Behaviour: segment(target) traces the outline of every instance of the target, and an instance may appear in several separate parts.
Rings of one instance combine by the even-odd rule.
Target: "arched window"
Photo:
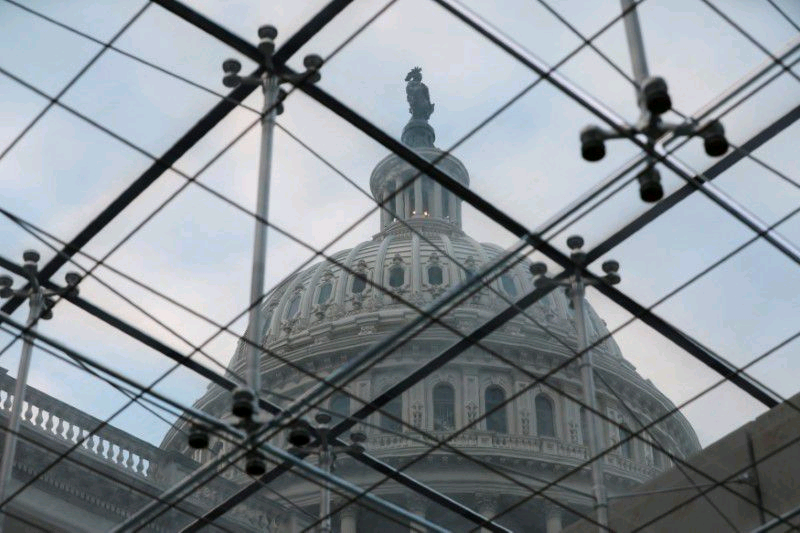
[[[322,304],[326,302],[330,298],[332,291],[332,282],[326,282],[320,287],[317,302],[318,304]]]
[[[443,282],[443,275],[442,268],[436,265],[428,266],[428,281],[430,285],[441,285]]]
[[[396,288],[400,287],[404,284],[405,270],[400,266],[392,266],[389,271],[389,286]]]
[[[433,390],[433,402],[434,430],[439,431],[451,430],[455,428],[455,423],[454,414],[455,408],[454,391],[453,387],[447,384],[441,383],[435,386]]]
[[[517,290],[512,277],[506,273],[501,276],[501,283],[505,292],[512,298],[517,296]]]
[[[332,396],[330,404],[330,409],[334,424],[344,419],[349,417],[350,411],[350,397],[342,393],[338,393]]]
[[[382,408],[380,420],[380,427],[388,432],[398,432],[402,431],[402,423],[399,421],[402,420],[402,397],[395,397]]]
[[[492,386],[486,389],[485,396],[485,412],[489,413],[486,417],[486,424],[487,430],[502,433],[507,433],[507,421],[505,405],[503,405],[505,401],[505,393],[502,388],[496,386]]]
[[[622,424],[619,428],[620,445],[619,450],[622,456],[628,459],[632,459],[632,443],[630,438],[631,434],[627,427]]]
[[[538,433],[540,436],[551,437],[555,437],[555,428],[554,409],[553,402],[547,397],[541,394],[535,398],[535,404],[537,428]]]
[[[353,280],[351,288],[352,293],[359,294],[365,290],[366,284],[366,277],[362,274],[353,274]]]
[[[301,297],[299,293],[297,293],[291,299],[288,307],[287,316],[288,319],[294,318],[298,314],[299,310],[300,301]]]

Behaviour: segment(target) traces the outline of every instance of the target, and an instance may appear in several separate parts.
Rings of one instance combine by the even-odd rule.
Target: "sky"
[[[234,318],[247,306],[253,219],[195,184],[182,190],[116,250],[115,246],[200,170],[198,181],[248,210],[253,210],[259,145],[258,127],[248,129],[258,116],[242,106],[229,115],[83,249],[88,255],[106,262],[81,284],[82,295],[184,353],[208,341],[198,361],[218,371],[229,361],[246,320]],[[52,107],[0,160],[1,206],[64,241],[76,234],[147,167],[218,101],[219,96],[137,62],[117,51],[107,50],[59,100],[132,144],[135,148],[58,106]],[[431,120],[439,148],[448,149],[538,77],[429,0],[398,0],[335,54],[330,55],[385,4],[358,0],[307,44],[289,63],[300,70],[304,54],[317,53],[326,58],[320,86],[398,139],[408,116],[403,77],[419,65],[436,108]],[[638,153],[628,141],[609,141],[607,158],[591,165],[579,157],[578,130],[599,120],[545,80],[453,150],[470,172],[471,188],[533,230]],[[646,0],[639,9],[650,70],[668,80],[675,111],[690,116],[799,36],[800,8],[792,1],[776,2],[794,22],[794,26],[766,1],[715,1],[767,50],[762,50],[699,0]],[[798,266],[761,239],[655,308],[655,312],[736,365],[743,365],[796,332],[800,278]],[[697,193],[608,254],[622,264],[619,289],[648,307],[752,237],[752,231]],[[276,131],[269,220],[314,248],[334,252],[370,238],[379,229],[376,215],[360,220],[375,204],[281,130]],[[6,3],[1,3],[0,67],[51,97],[57,95],[102,47]],[[116,40],[113,46],[222,95],[221,61],[236,56],[249,71],[253,63],[153,4]],[[301,93],[291,93],[278,123],[367,190],[369,174],[387,151]],[[144,382],[151,382],[173,366],[169,360],[66,303],[40,330]],[[718,376],[639,321],[613,335],[627,358],[677,405],[716,381]],[[509,0],[502,2],[467,2],[489,23],[552,66],[583,42],[538,2]],[[188,4],[253,43],[259,23],[278,26],[278,46],[325,3],[313,2],[192,1]],[[744,160],[714,182],[723,191],[766,223],[775,223],[799,204],[800,190],[752,160]],[[124,403],[121,396],[93,378],[37,350],[31,374],[31,384],[98,417],[109,416]],[[558,71],[630,122],[638,113],[631,84],[596,52],[586,47],[562,64]],[[705,446],[765,411],[757,402],[728,383],[682,409]],[[798,103],[797,67],[721,118],[731,143],[740,144]],[[105,43],[143,6],[143,2],[31,2],[28,6]],[[647,209],[632,184],[553,238],[563,251],[567,234],[581,233],[590,248]],[[0,150],[5,151],[19,133],[47,104],[47,98],[0,74]],[[789,344],[752,369],[752,374],[785,397],[797,393],[798,344]],[[266,287],[271,287],[314,256],[310,249],[270,230]],[[586,37],[618,15],[619,3],[608,0],[590,4],[562,1],[548,3]],[[800,127],[795,124],[753,153],[765,164],[799,181],[795,146]],[[113,420],[115,425],[157,444],[169,426],[134,405]],[[20,262],[23,249],[38,248],[47,260],[54,252],[6,219],[0,221],[1,255]],[[161,382],[156,389],[188,405],[201,395],[209,383],[181,368]],[[511,246],[516,238],[470,207],[464,206],[464,229],[479,241]],[[617,22],[594,42],[600,51],[630,76],[623,26]],[[587,297],[612,330],[630,319],[628,313],[592,290]],[[696,138],[675,153],[693,169],[704,169],[712,163]],[[123,272],[209,319],[201,319],[110,270]],[[800,244],[800,219],[793,217],[779,226],[780,234]],[[0,360],[14,376],[19,348],[17,342]],[[683,185],[679,177],[661,168],[666,193]],[[261,107],[258,91],[244,103],[252,109]],[[220,325],[232,322],[231,331],[212,338]],[[142,309],[167,325],[172,333],[145,316]],[[218,152],[236,139],[230,149],[206,167]],[[90,268],[94,260],[78,256],[77,263]]]

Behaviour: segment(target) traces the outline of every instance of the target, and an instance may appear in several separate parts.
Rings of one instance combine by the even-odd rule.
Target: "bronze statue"
[[[409,110],[413,119],[422,119],[427,120],[434,111],[434,105],[430,101],[428,87],[422,83],[422,75],[420,67],[414,67],[408,74],[404,80],[408,83],[406,88],[407,100],[410,106]]]

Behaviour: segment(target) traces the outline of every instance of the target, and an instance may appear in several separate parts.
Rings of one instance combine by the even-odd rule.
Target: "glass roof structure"
[[[65,468],[127,492],[132,507],[104,525],[109,531],[142,531],[155,524],[181,524],[179,531],[240,531],[252,497],[291,510],[301,518],[297,531],[343,530],[348,508],[392,529],[515,531],[513,513],[536,502],[561,506],[572,520],[602,521],[567,495],[591,468],[623,454],[631,442],[677,468],[690,468],[686,455],[658,441],[677,415],[686,419],[703,448],[797,393],[800,272],[800,177],[795,150],[800,131],[800,4],[789,0],[630,0],[581,3],[558,0],[454,0],[192,1],[40,2],[0,0],[0,184],[0,274],[8,276],[0,318],[0,395],[5,439],[36,448],[37,461],[23,480],[0,488],[0,512],[33,530],[44,529],[13,502],[36,498],[49,477]],[[263,329],[271,300],[292,321],[288,282],[321,262],[340,269],[342,281],[360,273],[344,252],[383,238],[386,224],[400,224],[452,266],[446,287],[425,302],[368,276],[364,289],[391,299],[405,318],[375,332],[360,324],[365,343],[334,372],[292,360],[292,343],[275,350],[249,323]],[[542,480],[461,445],[475,431],[505,433],[495,413],[548,386],[616,432],[612,444],[580,442],[587,454]],[[617,418],[552,380],[564,369],[575,370],[613,342],[630,367],[675,407],[655,418],[638,419],[635,408]],[[485,350],[487,364],[504,364],[527,376],[499,396],[483,395],[477,415],[449,415],[447,395],[429,398],[440,424],[413,424],[413,406],[393,403],[450,363],[468,363],[473,349]],[[463,231],[492,254],[474,268],[413,223],[396,202],[424,181],[458,202]],[[309,387],[299,398],[278,388],[258,395],[256,418],[243,421],[200,406],[204,393],[246,391],[254,378],[234,360],[254,352],[263,364],[290,367]],[[418,475],[431,455],[476,469],[487,486],[513,485],[515,492],[490,506],[437,488]],[[432,324],[450,334],[383,389],[362,394],[356,385],[370,369],[424,338]],[[150,486],[157,469],[147,458],[199,428],[222,445],[201,460],[175,459],[184,475]],[[564,355],[533,372],[503,347],[510,325],[535,329]],[[287,444],[287,435],[321,414],[334,416],[324,435],[312,432],[310,447],[326,439],[342,449],[343,467],[328,472],[317,451]],[[375,197],[370,178],[378,163],[392,155],[414,175],[395,194]],[[224,85],[222,63],[230,57],[241,63],[240,76],[277,80],[282,92],[271,107],[257,84]],[[411,116],[435,130],[436,159],[409,144],[403,132]],[[268,202],[257,204],[263,126],[273,128]],[[406,73],[418,66],[434,112],[418,120],[412,89]],[[370,447],[403,438],[422,452],[388,459]],[[671,104],[661,113],[648,107],[653,76],[665,80]],[[21,428],[8,429],[17,382],[28,384]],[[266,228],[265,270],[253,270],[254,225]],[[492,313],[462,327],[476,294],[493,300]],[[29,317],[32,290],[47,290],[51,317]],[[561,302],[569,335],[544,318],[546,302]],[[575,284],[585,285],[588,323],[574,317]],[[258,27],[277,27],[274,52],[266,62]],[[604,158],[587,161],[588,133],[600,133]],[[440,161],[459,160],[470,173],[467,186]],[[114,472],[79,459],[88,450],[114,464]],[[720,124],[727,144],[721,154],[708,149]],[[306,315],[329,299],[309,288]],[[74,435],[59,430],[67,412],[79,414]],[[247,460],[263,458],[266,472],[248,477]],[[25,423],[70,441],[50,445]],[[309,499],[294,490],[302,484],[321,488],[323,496]],[[613,396],[609,374],[598,370],[596,386]],[[27,377],[18,372],[25,344],[32,349]],[[29,248],[41,254],[34,272],[22,257]],[[337,394],[349,397],[345,414],[333,407]],[[254,271],[262,277],[257,299],[251,299]],[[657,198],[642,199],[657,174]],[[422,516],[411,503],[421,497],[429,509]],[[585,326],[592,330],[582,343],[573,332]],[[130,435],[139,448],[115,445]],[[312,53],[322,58],[319,68],[304,60]],[[142,479],[119,475],[121,463]],[[264,522],[251,530],[282,530]],[[286,326],[275,315],[275,336]],[[592,491],[573,496],[593,501]]]

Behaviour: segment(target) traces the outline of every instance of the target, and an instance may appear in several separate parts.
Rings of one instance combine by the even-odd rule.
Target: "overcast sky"
[[[411,67],[420,66],[437,109],[431,118],[440,148],[447,149],[536,78],[535,74],[428,0],[399,0],[325,65],[320,86],[397,138],[408,118],[403,79]],[[453,151],[470,170],[471,188],[533,230],[638,152],[626,141],[609,142],[607,159],[591,165],[579,157],[578,131],[596,118],[545,81]],[[246,306],[250,275],[252,218],[192,184],[109,258],[107,263],[219,323],[228,323]],[[67,241],[150,165],[150,158],[55,105],[0,162],[4,208]],[[796,264],[760,240],[655,309],[657,313],[736,365],[743,365],[796,331],[800,275]],[[689,116],[769,58],[703,3],[695,0],[646,0],[639,10],[651,72],[667,79],[676,111]],[[219,100],[216,96],[108,50],[61,100],[152,155],[160,155]],[[622,290],[647,307],[751,237],[751,231],[698,193],[608,254],[621,262]],[[276,131],[270,220],[317,249],[326,245],[375,205],[283,132]],[[55,96],[101,47],[3,2],[0,66],[51,96]],[[238,57],[249,71],[254,64],[156,6],[150,6],[113,46],[222,93],[220,64],[226,57]],[[304,95],[291,94],[279,122],[363,187],[385,150]],[[41,330],[148,384],[169,368],[172,362],[65,303]],[[718,379],[715,374],[643,324],[636,322],[614,335],[625,356],[676,403],[684,401]],[[498,3],[470,2],[484,18],[550,64],[558,63],[582,41],[536,1],[507,1]],[[798,205],[800,189],[747,159],[714,182],[763,221],[772,224]],[[192,6],[253,42],[259,23],[277,24],[280,44],[325,3],[205,1]],[[39,352],[31,372],[31,384],[99,417],[109,416],[124,400],[101,383]],[[249,210],[253,210],[259,138],[255,127],[200,176],[200,181]],[[559,70],[630,122],[638,117],[632,86],[595,52],[585,47]],[[683,410],[706,445],[764,411],[758,403],[727,384]],[[732,143],[741,143],[798,103],[798,80],[786,73],[722,119]],[[143,4],[139,2],[31,2],[32,8],[107,42]],[[197,346],[218,329],[101,267],[95,274]],[[102,257],[186,180],[170,170],[84,248],[94,258]],[[774,54],[799,33],[765,0],[733,0],[715,2]],[[563,250],[566,234],[582,233],[590,247],[648,208],[630,185],[553,241]],[[47,103],[47,99],[0,75],[0,149],[4,149]],[[328,56],[384,4],[357,0],[290,61],[298,70],[306,52]],[[175,165],[179,171],[192,176],[257,117],[249,110],[238,108]],[[191,348],[93,279],[81,284],[83,297],[117,314],[186,354]],[[751,373],[785,396],[797,393],[798,346],[795,342],[752,369]],[[549,3],[587,37],[619,13],[617,1]],[[272,231],[269,235],[268,288],[312,257],[311,251]],[[795,125],[759,149],[754,155],[798,182]],[[23,249],[37,248],[47,260],[54,253],[6,219],[0,220],[3,256],[20,262]],[[134,406],[112,423],[157,444],[168,427]],[[508,246],[515,238],[466,205],[464,229],[478,240]],[[158,387],[187,404],[201,395],[208,384],[189,371],[178,370]],[[628,74],[630,70],[622,25],[616,24],[595,41],[599,49]],[[626,312],[594,292],[588,298],[612,330],[629,318]],[[333,244],[329,253],[370,238],[379,228],[373,215]],[[232,355],[237,335],[224,333],[203,350],[224,366]],[[696,170],[712,164],[694,139],[677,154]],[[795,216],[778,229],[789,241],[800,243],[800,220]],[[19,344],[4,354],[0,363],[15,375]],[[800,25],[798,3],[775,2]],[[666,192],[679,188],[681,180],[662,168]],[[245,104],[258,109],[262,96],[254,93]],[[246,321],[237,320],[232,330],[240,334]]]

